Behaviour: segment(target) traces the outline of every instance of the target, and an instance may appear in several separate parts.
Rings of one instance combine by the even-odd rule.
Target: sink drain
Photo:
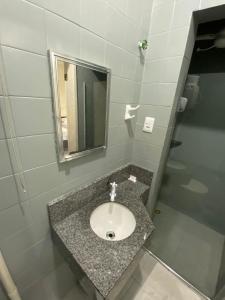
[[[113,240],[115,237],[115,233],[113,231],[109,231],[107,232],[106,233],[106,238]]]

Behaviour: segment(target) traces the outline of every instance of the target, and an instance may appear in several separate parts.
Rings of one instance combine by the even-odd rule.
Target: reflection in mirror
[[[51,61],[53,88],[56,119],[59,160],[64,161],[86,155],[93,151],[106,148],[107,125],[108,105],[108,92],[109,70],[98,66],[81,61],[69,59],[60,55],[50,52]]]

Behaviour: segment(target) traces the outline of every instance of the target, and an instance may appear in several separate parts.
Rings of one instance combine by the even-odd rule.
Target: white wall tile
[[[18,203],[18,196],[16,186],[16,184],[13,176],[6,176],[8,177],[0,178],[0,189],[1,193],[0,210],[2,210],[8,208],[13,205]]]
[[[0,98],[3,94],[3,88],[1,80],[0,83]]]
[[[43,222],[43,218],[41,218],[38,214],[38,222],[34,222],[24,229],[25,230],[20,231],[16,234],[8,238],[2,243],[1,248],[4,253],[7,253],[7,260],[8,260],[22,253],[46,237],[49,232],[49,224],[45,222]]]
[[[125,35],[127,27],[128,20],[125,18],[123,14],[113,8],[109,6],[108,8],[107,17],[106,36],[107,40],[114,44],[124,48],[125,44]]]
[[[81,29],[81,50],[80,55],[82,59],[98,64],[103,65],[105,65],[105,55],[106,41],[101,38],[95,35],[88,31]]]
[[[109,5],[110,5],[115,8],[127,14],[127,12],[128,0],[108,0]]]
[[[133,148],[134,157],[135,156],[144,161],[149,161],[153,163],[151,164],[157,166],[160,160],[162,148],[163,147],[159,146],[151,145],[147,143],[138,141],[139,142],[135,141]]]
[[[172,0],[167,2],[163,5],[160,5],[156,7],[153,8],[153,11],[150,26],[150,33],[153,34],[161,33],[166,31],[170,30],[171,23],[174,7],[174,0],[173,2]]]
[[[155,7],[159,5],[165,5],[169,2],[171,2],[171,1],[171,0],[155,0],[153,2],[153,7]],[[172,1],[175,1],[177,0],[172,0]]]
[[[1,155],[0,164],[0,177],[8,176],[8,175],[12,174],[12,172],[10,160],[9,153],[7,145],[7,141],[5,140],[0,140],[0,151]]]
[[[129,131],[124,121],[123,124],[120,126],[114,126],[109,128],[109,147],[116,145],[121,145],[119,144],[125,143],[130,141]]]
[[[137,119],[137,123],[142,124],[144,124],[144,121],[146,116],[155,118],[155,121],[154,126],[165,127],[167,127],[169,122],[170,117],[171,109],[170,107],[159,106],[151,105],[141,105],[141,106],[138,111]]]
[[[150,42],[149,50],[147,50],[146,57],[146,59],[151,60],[156,60],[164,58],[168,56],[168,49],[166,46],[168,42],[168,37],[169,33],[167,32],[163,32],[165,33],[162,33],[155,35],[149,37],[149,44]]]
[[[116,126],[120,126],[124,125],[125,121],[124,122],[125,110],[125,105],[120,103],[112,103],[114,102],[110,103],[109,121],[109,126],[111,127]]]
[[[49,12],[45,12],[46,20],[46,24],[47,44],[48,48],[54,50],[52,51],[58,52],[62,54],[69,55],[73,57],[79,57],[80,53],[80,28],[76,25],[71,22],[64,19],[54,14]]]
[[[167,130],[168,129],[164,127],[154,126],[152,133],[148,133],[143,131],[143,125],[145,124],[137,123],[135,131],[135,140],[138,141],[144,142],[151,145],[162,146],[163,146]]]
[[[10,104],[7,97],[2,96],[2,98],[0,95],[0,104],[1,118],[0,127],[1,125],[0,134],[0,139],[6,138],[15,137],[15,132],[12,125],[13,123],[12,115],[11,111]]]
[[[1,115],[0,116],[0,140],[5,138],[5,134],[4,127],[2,126],[4,126]]]
[[[138,103],[139,101],[139,92],[140,86],[136,83],[133,81],[113,76],[111,80],[111,88],[110,95],[111,101],[116,102],[131,104],[132,103]]]
[[[125,36],[125,48],[129,51],[136,55],[140,55],[140,51],[138,46],[138,42],[141,40],[145,39],[147,37],[142,35],[142,27],[139,26],[133,22],[129,20],[128,19],[126,23]]]
[[[36,134],[52,133],[54,129],[53,123],[52,104],[50,99],[30,98],[24,98],[12,97],[10,98],[12,105],[12,111],[14,119],[16,132],[17,136],[35,135]]]
[[[149,62],[146,63],[144,73],[144,77],[143,82],[151,83],[155,83],[159,82],[164,83],[171,83],[176,82],[178,81],[178,77],[181,69],[182,61],[182,55],[177,57],[160,60]]]
[[[144,7],[144,1],[128,0],[127,9],[127,15],[132,19],[138,24],[142,17],[142,15]]]
[[[135,74],[135,81],[137,81],[139,83],[143,82],[142,81],[144,69],[144,63],[141,57],[138,57],[137,60]]]
[[[102,0],[82,0],[81,3],[81,25],[99,35],[104,38],[106,35],[107,15],[108,9],[106,1]]]
[[[175,29],[170,31],[168,35],[168,39],[166,49],[166,55],[170,57],[177,56],[183,56],[185,53],[185,49],[187,41],[189,31],[189,27],[182,27],[184,28]]]
[[[40,280],[42,273],[46,274],[50,272],[54,268],[54,264],[56,266],[62,262],[62,259],[54,245],[50,235],[47,235],[40,241],[36,244],[15,256],[8,259],[8,264],[11,272],[15,273],[15,280],[19,288],[21,286],[20,283],[25,272],[27,285],[26,287],[32,284],[35,280]],[[26,265],[24,269],[24,261],[26,261]],[[7,253],[3,253],[7,258]]]
[[[183,27],[159,34],[150,36],[149,39],[150,44],[149,51],[147,51],[146,59],[152,60],[156,60],[161,59],[168,57],[180,56],[184,55],[188,34],[189,28],[188,26],[184,27]]]
[[[176,3],[173,17],[172,28],[181,27],[183,27],[189,25],[192,16],[192,12],[199,9],[200,0],[188,0],[190,1],[182,0],[177,0]]]
[[[1,42],[6,45],[23,49],[42,54],[46,54],[46,43],[44,15],[44,11],[38,7],[34,6],[28,2],[16,0],[9,1],[5,0],[0,0],[0,30]]]
[[[135,80],[136,73],[136,69],[138,64],[138,58],[134,55],[127,52],[126,52],[123,59],[122,72],[122,76],[131,80]]]
[[[141,104],[148,104],[166,106],[172,106],[174,100],[176,89],[176,84],[174,83],[157,83],[153,84],[144,84],[142,85],[140,101]]]
[[[133,152],[132,155],[132,160],[134,164],[148,170],[153,173],[157,170],[157,165],[154,164],[153,161],[149,160],[145,160],[145,159],[139,156],[137,152]]]
[[[19,157],[18,149],[17,144],[15,138],[11,138],[6,140],[5,140],[7,144],[7,150],[9,153],[9,157],[11,162],[11,166],[12,172],[9,173],[14,173],[16,174],[23,171],[22,170],[19,160],[18,162],[17,160]]]
[[[43,0],[28,0],[33,3],[57,14],[63,17],[76,23],[79,23],[80,21],[80,1],[82,0],[75,0],[77,1],[71,0],[64,1],[58,0],[47,0],[49,1]]]
[[[20,205],[15,205],[7,209],[0,212],[0,240],[3,240],[8,237],[12,235],[17,231],[21,230],[25,228],[27,224],[29,216],[29,205],[27,202],[23,204],[23,208],[24,210],[23,212],[19,206]]]
[[[77,300],[87,300],[88,298],[85,292],[83,292],[81,288],[76,286],[74,273],[70,270],[68,265],[64,262],[57,267],[54,271],[52,271],[45,276],[43,278],[39,283],[34,283],[22,292],[21,296],[23,297],[23,300],[31,300],[46,299],[50,300],[56,299],[70,300],[74,298]],[[72,289],[72,293],[70,298],[63,297]],[[31,274],[34,274],[31,269]],[[51,289],[48,287],[51,286]],[[59,284],[60,281],[60,286]]]
[[[44,135],[38,135],[34,136],[22,137],[18,138],[18,143],[21,157],[21,161],[23,166],[23,169],[26,170],[33,168],[51,163],[57,161],[56,154],[54,135],[52,134],[46,134]]]
[[[145,64],[143,78],[143,83],[153,83],[162,82],[162,77],[161,77],[164,72],[163,67],[163,62],[162,60],[158,60],[156,61],[147,61]]]
[[[46,97],[50,97],[51,92],[50,88],[49,67],[47,57],[42,56],[19,50],[12,48],[6,47],[2,47],[4,61],[6,73],[6,78],[8,86],[8,91],[10,95],[23,96]]]
[[[41,167],[29,170],[24,173],[25,179],[27,183],[28,192],[30,197],[33,197],[39,194],[47,191],[52,189],[56,186],[62,184],[64,181],[64,176],[63,172],[59,172],[59,168],[57,164],[55,163]]]
[[[150,20],[152,12],[153,0],[144,0],[143,6],[142,19],[142,24],[141,22],[143,38],[147,38],[148,36],[149,31],[150,27]]]
[[[222,5],[225,4],[225,1],[223,0],[201,0],[201,9],[203,9],[213,7],[218,5]]]
[[[107,43],[106,48],[105,59],[105,63],[107,67],[111,69],[113,75],[121,76],[122,74],[122,69],[124,61],[124,58],[126,54],[124,50],[110,43]]]
[[[131,156],[132,144],[130,143],[124,143],[120,145],[113,146],[107,149],[107,156],[109,157],[108,164],[115,168],[118,167],[123,161],[123,164],[128,164],[126,163],[130,162]],[[118,163],[119,161],[119,165]]]

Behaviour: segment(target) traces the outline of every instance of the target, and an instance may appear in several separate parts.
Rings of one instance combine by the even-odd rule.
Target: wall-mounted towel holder
[[[131,119],[135,117],[135,115],[131,115],[132,110],[133,111],[137,111],[135,110],[139,109],[140,105],[135,106],[137,107],[133,107],[130,105],[126,105],[125,116],[125,120],[127,120]]]

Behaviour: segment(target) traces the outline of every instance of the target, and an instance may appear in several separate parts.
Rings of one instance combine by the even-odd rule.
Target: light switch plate
[[[149,117],[145,117],[145,120],[143,130],[145,132],[152,133],[154,125],[155,119],[156,118]]]

